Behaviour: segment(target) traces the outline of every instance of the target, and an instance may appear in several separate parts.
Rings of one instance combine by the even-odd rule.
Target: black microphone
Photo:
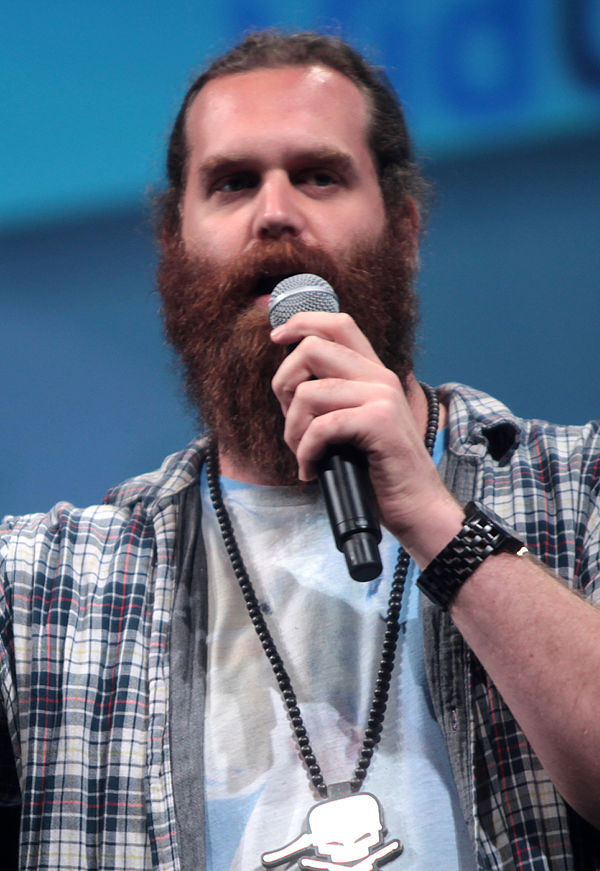
[[[356,581],[370,581],[381,574],[382,566],[378,545],[381,538],[381,530],[373,507],[374,497],[368,473],[368,462],[364,453],[350,444],[336,444],[328,446],[323,457],[318,461],[317,468],[319,481],[326,505],[337,548],[344,554],[350,576]],[[319,276],[310,274],[298,274],[280,281],[272,291],[268,309],[272,328],[283,324],[297,312],[312,311],[339,312],[339,301],[331,285]]]

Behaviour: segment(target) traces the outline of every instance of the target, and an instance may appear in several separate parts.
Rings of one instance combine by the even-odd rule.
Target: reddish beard
[[[263,475],[270,483],[293,484],[298,482],[295,458],[283,440],[283,415],[269,384],[286,351],[269,340],[270,327],[266,311],[254,302],[271,279],[297,273],[308,272],[322,276],[336,290],[342,310],[351,314],[382,360],[404,382],[411,370],[417,314],[416,297],[412,287],[412,269],[408,266],[396,236],[386,229],[379,239],[335,260],[328,253],[292,239],[265,241],[226,265],[217,265],[207,256],[189,256],[178,239],[163,241],[163,251],[158,271],[158,283],[163,302],[163,315],[167,338],[181,357],[188,396],[222,450],[237,461]]]

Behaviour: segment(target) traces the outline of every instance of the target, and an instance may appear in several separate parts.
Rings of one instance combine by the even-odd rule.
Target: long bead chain
[[[295,738],[314,789],[320,797],[327,798],[327,787],[310,742],[290,679],[262,612],[240,552],[228,512],[224,504],[219,479],[218,453],[215,446],[211,445],[206,458],[208,486],[211,499],[234,574],[238,582],[251,620],[274,674],[289,717]],[[400,546],[391,586],[382,651],[373,696],[358,762],[350,782],[350,792],[357,792],[365,779],[374,751],[381,737],[399,633],[399,619],[406,577],[410,560],[408,555]],[[438,426],[439,404],[435,391],[428,385],[421,383],[428,402],[428,420],[425,438],[426,449],[432,454]]]

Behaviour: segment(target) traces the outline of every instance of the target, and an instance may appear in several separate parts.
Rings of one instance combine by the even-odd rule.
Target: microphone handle
[[[381,538],[380,526],[373,508],[374,496],[368,473],[368,463],[365,454],[350,444],[337,444],[329,446],[317,465],[319,479],[336,545],[344,554],[350,576],[356,581],[369,581],[379,576],[383,570],[378,545]]]

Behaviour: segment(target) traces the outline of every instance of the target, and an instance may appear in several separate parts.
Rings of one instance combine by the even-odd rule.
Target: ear
[[[413,197],[407,196],[400,207],[392,225],[406,263],[414,273],[419,267],[419,238],[421,227],[421,219],[417,204]]]

